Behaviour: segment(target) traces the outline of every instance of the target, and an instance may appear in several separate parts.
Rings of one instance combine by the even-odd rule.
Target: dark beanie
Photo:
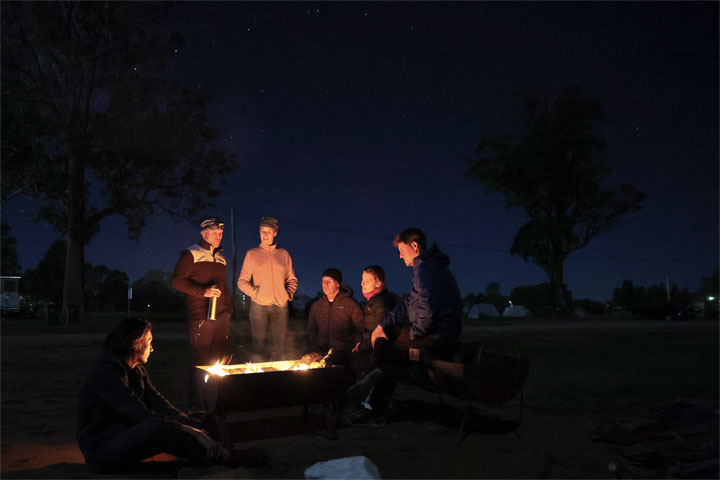
[[[333,279],[338,282],[338,284],[342,285],[342,274],[338,269],[334,268],[328,268],[323,272],[322,277],[329,277]]]

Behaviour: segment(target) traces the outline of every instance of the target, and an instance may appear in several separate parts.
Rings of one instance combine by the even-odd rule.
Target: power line
[[[690,258],[638,257],[624,257],[580,255],[572,255],[567,259],[618,261],[666,262],[704,262],[719,261],[718,257]],[[337,228],[295,221],[284,218],[278,218],[281,222],[302,227],[364,237],[386,240],[394,236],[388,234],[384,235]],[[440,242],[436,242],[444,247],[504,253],[510,255],[512,255],[507,248],[497,248]],[[236,215],[259,219],[261,216],[250,214],[236,212]]]

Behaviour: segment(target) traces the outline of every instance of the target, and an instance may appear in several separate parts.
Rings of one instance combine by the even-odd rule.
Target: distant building
[[[19,288],[20,276],[0,276],[0,310],[3,312],[20,312],[22,299],[19,293]]]

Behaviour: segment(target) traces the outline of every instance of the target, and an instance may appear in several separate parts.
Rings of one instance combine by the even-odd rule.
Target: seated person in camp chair
[[[366,402],[373,408],[346,418],[348,424],[362,426],[380,426],[385,424],[385,416],[396,384],[403,377],[427,374],[427,369],[421,359],[431,358],[451,360],[453,355],[460,347],[458,340],[462,329],[461,318],[462,306],[460,293],[456,280],[448,268],[450,260],[435,244],[428,248],[425,234],[417,228],[408,228],[396,236],[393,243],[406,266],[413,268],[412,291],[400,301],[393,311],[389,312],[372,333],[373,359],[376,368],[349,389],[347,395],[347,404],[362,401],[373,390]]]

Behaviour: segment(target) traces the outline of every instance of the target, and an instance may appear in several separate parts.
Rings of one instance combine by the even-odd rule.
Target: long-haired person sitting
[[[250,449],[243,452],[232,452],[200,429],[200,420],[192,418],[175,407],[155,389],[144,366],[153,350],[152,324],[144,319],[132,317],[124,320],[106,337],[102,352],[91,365],[83,381],[79,395],[76,437],[80,448],[91,470],[98,473],[120,473],[131,470],[143,460],[160,453],[166,453],[200,462],[206,461],[234,466],[256,466],[267,462],[267,456],[258,450]]]

